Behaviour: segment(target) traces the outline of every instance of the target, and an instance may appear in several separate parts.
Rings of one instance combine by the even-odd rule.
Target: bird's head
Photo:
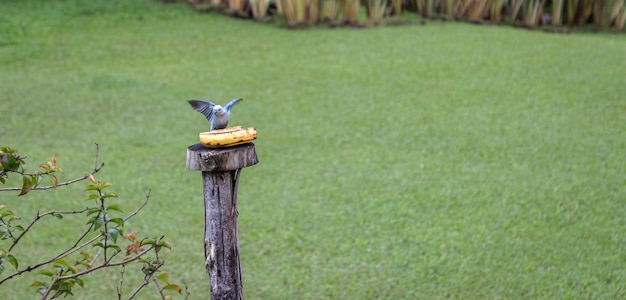
[[[220,105],[215,105],[213,108],[213,113],[217,116],[222,116],[226,114],[226,110]]]

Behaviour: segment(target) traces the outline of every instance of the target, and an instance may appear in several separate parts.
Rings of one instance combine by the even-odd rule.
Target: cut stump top
[[[208,148],[199,143],[188,147],[187,152],[187,157],[186,166],[189,170],[213,172],[220,172],[236,170],[257,164],[259,162],[256,153],[254,143],[249,143],[226,148],[222,148],[216,149]]]

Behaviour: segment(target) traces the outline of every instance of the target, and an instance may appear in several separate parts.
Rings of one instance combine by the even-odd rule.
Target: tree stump
[[[187,152],[187,168],[191,170],[202,171],[205,209],[205,267],[210,276],[211,300],[236,300],[243,299],[243,287],[240,263],[237,223],[237,192],[239,177],[241,169],[258,163],[258,158],[256,154],[254,144],[249,143],[227,148],[211,149],[199,144],[189,146]]]

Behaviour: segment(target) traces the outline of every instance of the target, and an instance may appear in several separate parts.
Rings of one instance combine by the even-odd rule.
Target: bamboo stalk
[[[566,12],[567,22],[568,27],[573,27],[573,26],[576,22],[576,14],[578,10],[579,2],[578,0],[567,0],[566,4],[567,4],[566,8]]]
[[[257,20],[261,20],[265,18],[269,5],[269,0],[250,0],[250,6],[252,11],[253,17]]]
[[[474,1],[469,1],[470,3],[468,7],[468,19],[471,21],[481,21],[482,19],[489,0],[472,0]]]
[[[378,23],[383,18],[386,8],[386,4],[387,0],[367,0],[366,4],[366,8],[369,21],[373,22],[374,23]]]
[[[359,0],[343,0],[343,9],[344,21],[347,23],[357,23],[358,18],[359,6],[360,8]]]
[[[320,9],[320,0],[305,0],[305,7],[304,7],[306,15],[306,19],[309,24],[314,24],[318,23],[319,19]]]
[[[523,3],[524,13],[523,21],[524,25],[528,27],[533,28],[538,24],[540,14],[542,10],[543,4],[543,0],[528,0]]]
[[[622,31],[626,22],[626,3],[623,2],[621,7],[619,8],[615,21],[615,29]]]
[[[293,25],[297,23],[297,20],[296,11],[294,6],[294,2],[291,0],[279,0],[280,5],[282,9],[283,14],[285,18],[286,23],[289,25]]]
[[[524,0],[513,0],[511,1],[511,5],[510,12],[511,12],[509,17],[510,17],[513,22],[515,22],[521,10],[523,3],[524,5]]]
[[[391,0],[391,4],[393,9],[393,15],[400,16],[402,13],[402,0]]]
[[[490,19],[492,23],[496,24],[500,23],[501,19],[501,14],[504,4],[504,0],[493,0],[492,3],[490,10]]]
[[[580,17],[578,21],[580,25],[584,25],[589,19],[590,18],[593,11],[593,4],[594,0],[580,0],[579,5],[580,13]]]
[[[454,14],[454,4],[455,0],[443,0],[442,7],[442,12],[446,17],[446,18],[450,20],[454,19],[455,15]]]
[[[245,2],[242,0],[230,0],[228,1],[229,7],[229,9],[234,12],[241,13],[245,12],[244,11],[245,6]]]
[[[563,0],[553,0],[552,3],[552,25],[555,26],[561,26],[562,21],[563,5]]]
[[[340,9],[339,10],[340,5],[339,1],[335,0],[324,0],[322,3],[322,17],[323,21],[333,23],[337,21]]]

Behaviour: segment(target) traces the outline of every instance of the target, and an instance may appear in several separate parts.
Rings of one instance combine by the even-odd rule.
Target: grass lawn
[[[151,203],[125,229],[147,235],[164,234],[174,247],[166,254],[166,267],[174,280],[188,284],[192,299],[207,299],[209,284],[203,257],[203,207],[201,174],[185,169],[186,147],[198,142],[197,132],[208,130],[208,122],[185,102],[189,99],[208,99],[223,104],[238,96],[246,100],[234,107],[230,125],[256,126],[259,138],[255,143],[261,163],[243,171],[239,187],[239,228],[244,286],[246,299],[578,299],[625,299],[626,295],[626,36],[622,34],[584,34],[556,35],[504,27],[435,22],[420,26],[383,27],[364,30],[346,29],[285,30],[210,14],[195,13],[184,4],[164,5],[148,0],[85,1],[0,1],[0,142],[27,155],[31,170],[56,153],[65,180],[81,176],[93,168],[96,142],[106,166],[96,178],[111,182],[128,212],[141,203],[146,189],[151,188]],[[27,221],[38,210],[84,208],[83,184],[50,192],[35,192],[17,199],[17,193],[0,193],[0,199]],[[84,226],[84,219],[45,222],[28,242],[22,244],[23,265],[49,255]],[[77,299],[114,299],[119,273],[96,273],[86,278],[86,288],[75,290]],[[30,274],[0,287],[0,299],[36,298],[30,283],[41,275]],[[156,299],[153,288],[140,299]]]

